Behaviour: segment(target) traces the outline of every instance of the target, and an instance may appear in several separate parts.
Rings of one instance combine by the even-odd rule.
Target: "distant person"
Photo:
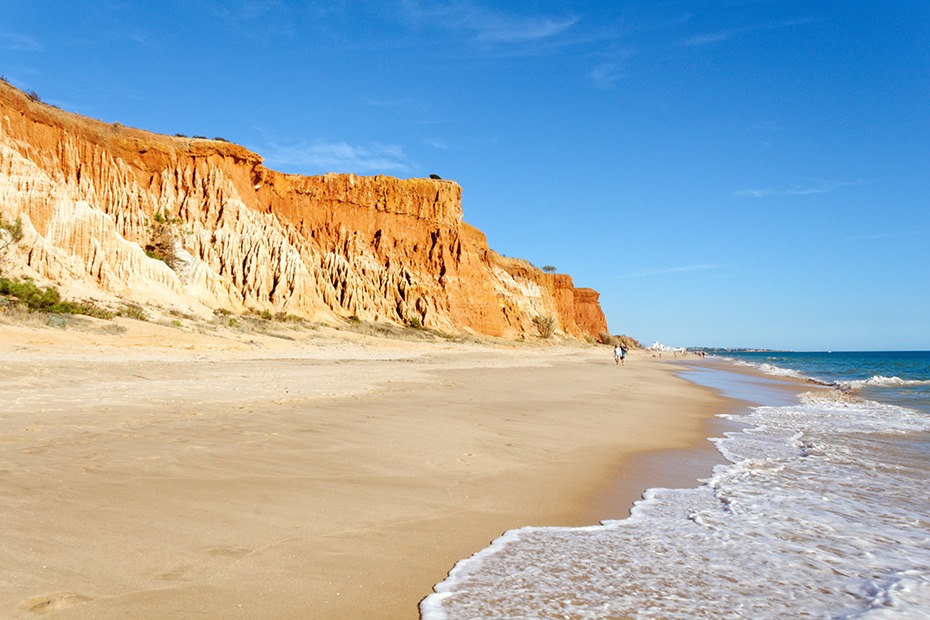
[[[613,353],[615,361],[615,364],[619,365],[621,360],[622,352],[621,346],[618,344],[613,348]]]
[[[625,356],[626,358],[627,349],[624,345],[619,345],[620,351],[620,364],[624,366]]]

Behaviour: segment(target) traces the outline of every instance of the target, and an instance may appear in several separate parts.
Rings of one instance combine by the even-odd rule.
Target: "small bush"
[[[423,326],[421,319],[417,316],[412,316],[407,318],[405,322],[408,327],[415,329],[421,329]]]
[[[21,218],[17,218],[14,222],[8,222],[2,217],[0,217],[0,273],[2,273],[3,264],[9,247],[19,242],[23,237],[23,228]]]
[[[191,321],[197,320],[198,316],[194,314],[188,313],[175,308],[167,310],[168,315],[181,319],[185,319]]]
[[[93,303],[77,303],[76,306],[79,310],[73,313],[101,319],[109,320],[115,317],[115,313],[106,309],[98,307]]]
[[[144,309],[140,306],[136,304],[126,304],[117,312],[118,316],[143,321],[148,321],[148,316]]]
[[[555,266],[550,265],[546,265],[542,267],[542,270],[547,273],[555,273],[557,269]]]
[[[176,217],[169,215],[167,215],[161,212],[156,212],[153,217],[156,223],[162,224],[175,225],[180,224],[184,221],[180,217]]]
[[[539,315],[539,316],[534,317],[533,322],[540,337],[544,339],[548,339],[554,334],[556,326],[556,321],[554,317],[550,316]]]

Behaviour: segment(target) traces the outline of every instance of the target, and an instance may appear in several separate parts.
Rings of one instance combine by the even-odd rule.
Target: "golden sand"
[[[4,528],[0,557],[0,617],[29,618],[48,610],[63,618],[417,618],[417,604],[458,560],[477,552],[505,530],[526,525],[583,525],[624,515],[646,487],[692,484],[719,458],[708,441],[713,415],[728,405],[710,391],[678,378],[669,362],[634,351],[623,366],[615,366],[609,347],[566,345],[549,347],[387,340],[328,330],[295,330],[284,338],[226,330],[208,333],[118,318],[117,323],[87,322],[82,330],[0,323],[0,520]]]

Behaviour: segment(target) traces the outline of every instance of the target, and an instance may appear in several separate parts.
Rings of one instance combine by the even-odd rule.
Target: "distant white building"
[[[675,353],[685,353],[686,349],[682,347],[671,347],[660,343],[656,341],[647,349],[654,352]]]

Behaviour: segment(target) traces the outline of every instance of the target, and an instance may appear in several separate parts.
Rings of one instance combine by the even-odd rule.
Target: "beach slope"
[[[5,529],[0,566],[0,616],[26,618],[55,609],[55,617],[137,617],[416,618],[417,604],[458,560],[477,552],[505,530],[526,525],[581,525],[623,516],[643,489],[702,474],[632,466],[635,458],[656,450],[688,449],[706,444],[707,459],[715,453],[706,438],[710,417],[724,406],[713,393],[676,377],[672,366],[638,352],[616,367],[608,347],[540,346],[387,340],[323,329],[290,332],[287,337],[217,331],[207,333],[118,318],[116,323],[88,320],[81,330],[0,323],[0,442],[0,517]]]

